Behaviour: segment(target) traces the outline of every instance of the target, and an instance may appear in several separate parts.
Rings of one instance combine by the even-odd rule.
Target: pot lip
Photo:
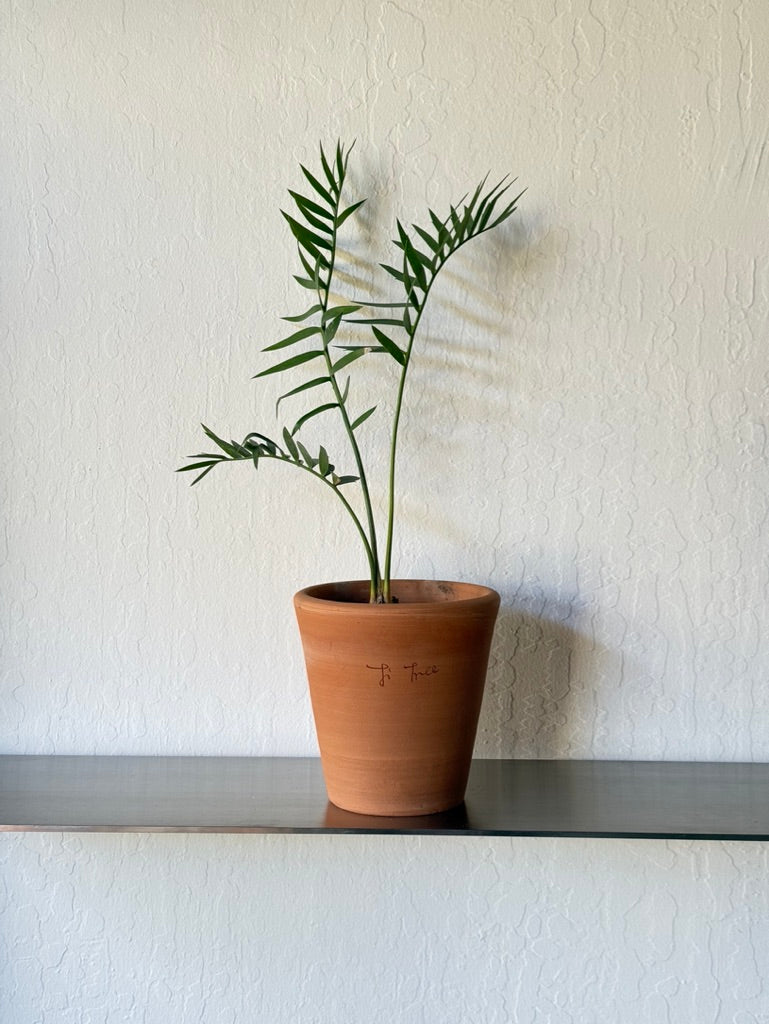
[[[401,585],[420,584],[436,588],[445,595],[434,600],[406,601],[390,604],[371,604],[367,599],[359,600],[338,597],[333,593],[345,588],[368,595],[370,580],[336,581],[313,585],[303,588],[294,595],[295,605],[353,610],[357,613],[403,615],[418,609],[442,607],[453,608],[489,604],[500,604],[500,595],[493,588],[473,582],[424,579],[392,579],[391,584],[394,591]]]

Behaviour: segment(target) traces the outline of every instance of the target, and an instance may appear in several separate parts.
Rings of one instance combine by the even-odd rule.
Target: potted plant
[[[197,473],[194,484],[224,462],[249,462],[256,468],[270,459],[300,470],[333,492],[359,536],[368,569],[367,580],[311,586],[294,596],[324,774],[330,800],[344,809],[368,814],[417,815],[442,811],[462,802],[470,766],[499,594],[478,584],[392,579],[397,452],[402,408],[415,339],[434,283],[451,256],[466,243],[509,219],[521,195],[511,200],[507,179],[487,188],[485,179],[442,218],[428,209],[429,223],[409,231],[398,221],[395,245],[400,252],[400,266],[380,265],[400,289],[399,301],[377,302],[340,296],[337,288],[340,230],[366,200],[346,201],[343,196],[350,150],[339,144],[328,156],[321,145],[317,175],[301,165],[307,194],[289,190],[294,212],[282,213],[295,240],[302,270],[294,279],[311,297],[306,311],[283,319],[294,325],[290,333],[262,351],[277,354],[277,361],[255,375],[259,379],[304,368],[309,374],[278,397],[277,410],[298,397],[316,399],[277,439],[255,430],[238,442],[221,438],[204,425],[203,430],[218,450],[195,455],[181,470]],[[355,409],[348,372],[356,361],[373,357],[394,361],[399,367],[390,438],[386,528],[382,550],[358,432],[376,409]],[[354,471],[342,472],[323,445],[310,449],[303,440],[303,428],[313,419],[333,413],[341,419]]]

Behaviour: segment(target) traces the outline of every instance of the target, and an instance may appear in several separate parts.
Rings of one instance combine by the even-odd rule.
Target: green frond
[[[318,325],[301,329],[287,337],[262,349],[263,352],[269,352],[288,347],[304,339],[321,333],[321,329]]]

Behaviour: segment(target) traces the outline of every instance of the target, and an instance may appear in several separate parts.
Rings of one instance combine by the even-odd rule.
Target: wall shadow
[[[513,599],[506,601],[503,595],[490,658],[486,689],[475,750],[475,757],[526,758],[583,758],[592,756],[592,747],[603,717],[596,701],[596,692],[607,652],[589,632],[576,598],[570,601],[536,594],[541,610],[532,610],[532,601],[520,589]]]

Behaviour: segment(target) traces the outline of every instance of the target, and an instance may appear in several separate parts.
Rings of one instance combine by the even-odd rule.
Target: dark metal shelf
[[[358,815],[338,809],[327,801],[319,759],[299,758],[75,756],[0,755],[0,831],[391,834],[758,840],[769,840],[769,764],[733,763],[557,760],[474,760],[464,805],[445,813],[416,818],[383,818]]]

